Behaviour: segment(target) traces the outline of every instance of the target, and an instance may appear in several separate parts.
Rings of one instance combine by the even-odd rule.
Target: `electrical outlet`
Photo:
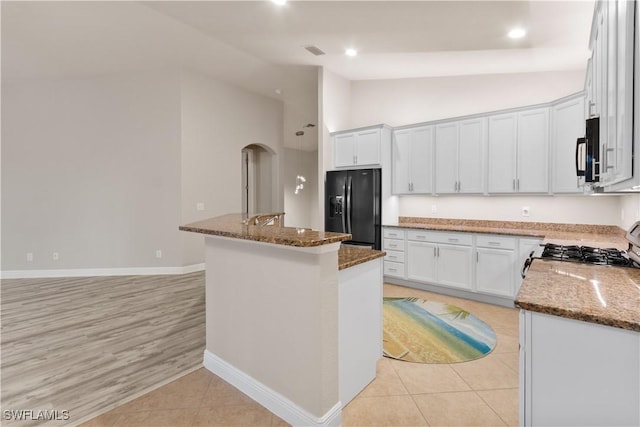
[[[529,217],[530,215],[530,207],[526,206],[524,207],[522,207],[522,216],[525,217]]]
[[[29,252],[27,253],[26,254],[26,258],[27,262],[32,262],[33,260],[33,253]]]
[[[57,252],[53,252],[52,257],[53,260],[55,261],[59,260],[59,253]]]
[[[157,259],[162,258],[162,251],[160,250],[156,250],[156,251],[155,255]]]
[[[437,213],[437,205],[432,205],[431,208],[431,213],[433,214]]]
[[[205,204],[202,202],[198,202],[196,205],[196,210],[199,211],[204,211],[205,209]]]

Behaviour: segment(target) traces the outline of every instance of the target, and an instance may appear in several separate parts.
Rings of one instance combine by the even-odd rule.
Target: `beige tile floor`
[[[454,364],[415,364],[384,358],[379,361],[377,378],[343,409],[343,426],[518,426],[518,314],[516,310],[385,284],[384,296],[413,296],[448,302],[470,311],[491,325],[497,334],[498,344],[492,353],[480,360]],[[286,423],[207,370],[202,368],[85,423],[82,427],[99,426],[279,426]]]

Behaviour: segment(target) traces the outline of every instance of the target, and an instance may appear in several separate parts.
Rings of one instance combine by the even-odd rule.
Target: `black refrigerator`
[[[366,246],[376,249],[381,249],[381,169],[359,169],[357,170],[333,171],[327,172],[325,186],[325,231],[341,232],[352,234],[352,240],[343,243],[353,245]]]

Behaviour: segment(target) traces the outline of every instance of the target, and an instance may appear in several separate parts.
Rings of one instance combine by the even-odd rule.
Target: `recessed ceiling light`
[[[345,54],[352,57],[357,56],[358,53],[356,49],[352,48],[349,48],[345,50]]]
[[[286,4],[287,0],[270,0],[277,5],[282,5]]]
[[[526,30],[522,28],[515,28],[511,30],[510,30],[508,34],[508,37],[515,39],[521,38],[525,36],[526,34]]]

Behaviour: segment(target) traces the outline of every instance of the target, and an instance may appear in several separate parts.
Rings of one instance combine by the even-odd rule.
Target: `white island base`
[[[341,424],[341,408],[375,378],[376,364],[382,354],[382,262],[380,258],[338,271],[338,242],[310,247],[298,247],[216,236],[206,236],[206,344],[204,366],[292,425],[319,426],[337,426]]]

